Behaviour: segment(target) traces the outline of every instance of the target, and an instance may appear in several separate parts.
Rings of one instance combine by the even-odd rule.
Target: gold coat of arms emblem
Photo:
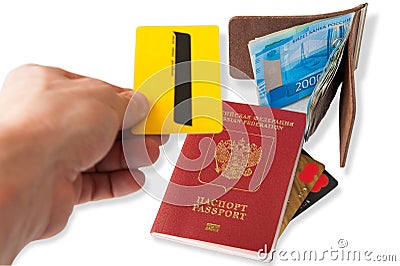
[[[251,167],[257,166],[261,159],[262,153],[261,145],[260,147],[253,143],[247,143],[243,138],[238,141],[232,140],[222,140],[218,142],[215,152],[214,156],[216,164],[215,171],[228,179],[232,180],[239,179],[243,176],[247,177],[251,175],[253,171]]]

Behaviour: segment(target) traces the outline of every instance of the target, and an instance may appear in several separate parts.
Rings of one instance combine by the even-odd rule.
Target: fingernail
[[[143,187],[145,183],[145,175],[143,174],[144,173],[138,170],[139,171],[135,172],[134,178],[137,184],[141,187]]]
[[[139,115],[139,113],[143,115],[143,117],[148,114],[149,108],[149,104],[147,99],[142,93],[135,91],[131,99],[135,101],[136,105],[136,111]]]
[[[125,120],[125,124],[129,127],[131,127],[136,124],[140,121],[144,119],[147,115],[149,111],[149,104],[147,99],[142,93],[135,91],[130,91],[126,93],[123,94],[128,97],[131,96],[126,115]]]

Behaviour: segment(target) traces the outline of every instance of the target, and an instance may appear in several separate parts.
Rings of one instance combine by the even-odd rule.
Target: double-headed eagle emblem
[[[260,162],[262,154],[262,148],[253,143],[247,143],[243,138],[238,141],[232,140],[221,140],[217,145],[216,150],[214,156],[216,163],[216,167],[215,169],[217,173],[222,173],[222,175],[228,179],[239,179],[243,176],[247,177],[251,175],[254,171],[250,168],[256,165]]]

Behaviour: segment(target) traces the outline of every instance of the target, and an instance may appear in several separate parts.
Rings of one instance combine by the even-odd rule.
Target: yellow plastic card
[[[143,26],[137,28],[136,35],[135,67],[134,78],[134,89],[142,93],[148,98],[150,105],[150,112],[147,118],[130,130],[135,134],[201,133],[217,133],[222,131],[222,108],[220,80],[219,30],[217,26]]]

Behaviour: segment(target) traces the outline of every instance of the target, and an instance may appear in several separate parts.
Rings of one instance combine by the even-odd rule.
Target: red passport
[[[151,231],[152,235],[192,245],[258,260],[265,259],[261,254],[269,253],[276,245],[302,145],[305,126],[305,115],[301,113],[265,107],[223,101],[223,132],[215,134],[188,135],[184,144]]]

